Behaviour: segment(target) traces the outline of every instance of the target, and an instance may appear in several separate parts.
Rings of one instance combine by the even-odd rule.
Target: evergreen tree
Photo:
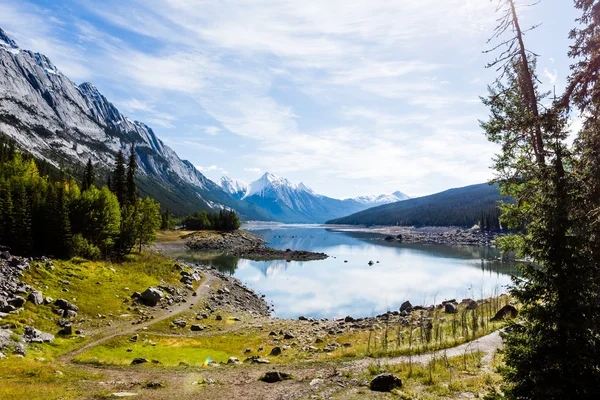
[[[112,192],[115,194],[120,205],[124,205],[126,201],[127,196],[126,179],[126,173],[124,156],[122,150],[119,150],[116,157],[115,166],[112,177]]]
[[[585,243],[580,236],[573,234],[578,228],[577,208],[582,189],[570,169],[573,159],[566,144],[568,116],[558,102],[540,112],[539,105],[543,98],[537,89],[535,71],[535,57],[525,49],[514,0],[500,0],[498,10],[501,14],[495,37],[505,32],[514,32],[514,37],[501,43],[507,48],[492,65],[500,65],[503,74],[490,89],[490,95],[483,101],[490,109],[490,119],[482,125],[489,140],[502,145],[502,151],[496,158],[497,180],[503,193],[517,199],[515,204],[503,204],[501,221],[521,233],[516,236],[502,238],[501,245],[506,250],[517,249],[521,255],[532,259],[535,265],[522,265],[522,278],[514,277],[511,292],[522,304],[521,315],[522,321],[510,324],[505,335],[504,359],[506,366],[501,371],[505,379],[503,390],[508,399],[594,399],[600,397],[600,363],[598,325],[598,279],[586,254]]]
[[[126,181],[126,202],[129,204],[135,204],[137,197],[137,190],[135,178],[135,174],[137,169],[137,165],[135,157],[135,146],[132,142],[130,153],[127,170]]]
[[[25,186],[21,180],[15,180],[11,188],[11,193],[13,208],[13,213],[12,228],[9,232],[8,242],[12,250],[18,254],[31,254],[33,242],[32,233],[32,220],[30,204]]]
[[[82,191],[85,191],[91,187],[95,185],[96,178],[93,164],[92,163],[91,158],[89,158],[85,168],[84,175],[82,182]]]
[[[71,253],[71,243],[72,239],[69,206],[69,200],[65,186],[63,183],[57,183],[58,187],[57,194],[55,211],[56,231],[56,255],[59,257],[69,257]],[[93,182],[90,187],[94,187]]]
[[[10,182],[2,179],[0,179],[0,244],[8,244],[9,242],[10,235],[13,230],[14,221],[12,200]]]

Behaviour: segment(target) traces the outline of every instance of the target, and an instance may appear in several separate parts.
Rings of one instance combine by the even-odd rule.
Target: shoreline
[[[184,247],[188,250],[194,251],[201,250],[212,250],[222,252],[222,255],[242,258],[257,261],[272,261],[276,260],[293,261],[307,261],[322,260],[329,257],[327,254],[303,250],[295,250],[291,249],[281,250],[275,249],[267,246],[268,243],[262,238],[250,232],[243,230],[238,230],[230,232],[210,231],[198,231],[181,237],[185,242]]]
[[[495,247],[494,240],[507,234],[503,232],[499,232],[483,231],[457,227],[420,227],[388,226],[377,226],[369,227],[362,225],[321,225],[326,229],[339,232],[363,232],[383,235],[388,235],[379,239],[391,242],[460,245],[466,245],[490,247]]]

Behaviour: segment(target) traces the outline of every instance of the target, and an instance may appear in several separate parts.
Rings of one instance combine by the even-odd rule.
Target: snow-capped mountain
[[[366,209],[372,206],[381,204],[385,201],[389,202],[398,201],[399,195],[364,196],[361,200],[352,199],[340,200],[317,194],[303,183],[296,185],[286,179],[267,172],[260,178],[250,184],[242,200],[256,205],[269,212],[277,221],[293,223],[320,223],[330,219],[332,215],[343,216]]]
[[[66,165],[78,168],[83,165],[91,158],[101,171],[112,167],[116,154],[119,150],[128,151],[129,146],[134,142],[140,174],[138,181],[142,193],[154,197],[173,212],[180,214],[205,209],[234,208],[243,215],[247,210],[250,218],[265,218],[264,213],[257,213],[246,209],[246,205],[231,196],[197,170],[190,162],[180,159],[175,152],[158,138],[150,127],[141,122],[130,120],[102,95],[94,85],[88,82],[77,85],[57,69],[47,57],[42,54],[22,49],[0,27],[0,135],[10,136],[21,147],[34,155],[55,165]]]
[[[222,176],[217,183],[221,188],[221,189],[235,198],[240,199],[245,196],[248,190],[249,186],[247,183],[241,180],[235,179],[226,176]]]
[[[392,203],[409,199],[411,198],[409,196],[399,191],[397,191],[390,194],[372,195],[361,196],[351,199],[362,204],[370,206],[374,206]]]

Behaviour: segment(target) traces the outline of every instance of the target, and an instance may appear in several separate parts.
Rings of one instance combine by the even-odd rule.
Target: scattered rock
[[[162,388],[165,386],[162,382],[156,381],[151,381],[149,382],[143,386],[144,388],[151,389],[157,389]]]
[[[135,358],[131,363],[131,365],[137,365],[150,362],[150,361],[144,358]]]
[[[451,314],[455,314],[459,311],[457,311],[457,307],[452,303],[451,302],[448,302],[444,304],[445,309],[445,313]]]
[[[42,304],[44,301],[41,291],[33,291],[29,294],[28,299],[28,300],[36,306]]]
[[[275,371],[269,371],[265,373],[266,374],[259,379],[262,381],[268,383],[272,383],[279,382],[284,380],[291,379],[291,375],[287,373]]]
[[[372,391],[385,392],[389,392],[394,389],[402,387],[402,383],[401,379],[394,375],[389,373],[383,373],[378,375],[372,380],[370,384],[370,388]]]
[[[271,356],[277,356],[281,354],[282,350],[281,348],[277,346],[272,349],[270,353]]]
[[[180,327],[181,328],[185,328],[187,325],[186,321],[180,320],[175,320],[174,319],[173,324]]]
[[[8,299],[7,302],[10,305],[17,308],[22,307],[25,303],[26,302],[25,298],[24,298],[20,296],[15,296],[15,297]]]
[[[413,308],[412,304],[408,301],[404,301],[400,307],[400,312],[401,312],[405,311],[410,312]]]
[[[65,310],[70,310],[76,312],[78,311],[78,307],[73,304],[70,302],[64,299],[57,299],[54,304],[60,309]]]
[[[23,343],[17,343],[14,348],[13,353],[13,354],[18,355],[24,356],[26,355],[26,351],[25,347]]]
[[[163,294],[161,290],[158,289],[153,287],[150,287],[147,289],[142,293],[141,294],[140,299],[143,304],[147,306],[153,307],[163,298]]]
[[[139,338],[139,334],[136,333],[136,334],[131,337],[129,341],[132,342],[137,342]]]
[[[191,324],[191,331],[202,331],[207,328],[206,327],[202,325],[197,324],[193,324],[192,326]]]
[[[518,310],[513,306],[509,304],[508,304],[504,306],[495,314],[496,315],[489,320],[493,322],[495,321],[499,321],[505,319],[510,319],[515,318],[518,314]]]
[[[230,357],[227,362],[227,364],[242,364],[242,362],[238,359],[235,357]]]

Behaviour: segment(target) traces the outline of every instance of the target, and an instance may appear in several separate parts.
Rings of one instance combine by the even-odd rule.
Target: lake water
[[[223,272],[234,276],[259,293],[265,294],[268,301],[274,305],[275,315],[284,318],[296,318],[301,315],[318,318],[350,315],[356,317],[377,315],[388,310],[397,310],[403,301],[410,300],[413,305],[428,305],[448,299],[481,298],[506,292],[506,285],[510,283],[510,274],[516,273],[515,264],[496,261],[499,250],[485,247],[391,243],[381,240],[384,236],[371,233],[334,231],[321,226],[293,225],[267,225],[259,224],[244,226],[244,228],[266,239],[270,247],[281,249],[307,250],[327,253],[331,258],[319,261],[254,261],[221,256],[213,252],[192,252],[172,254],[188,261],[210,263]],[[371,267],[369,261],[375,262]]]

